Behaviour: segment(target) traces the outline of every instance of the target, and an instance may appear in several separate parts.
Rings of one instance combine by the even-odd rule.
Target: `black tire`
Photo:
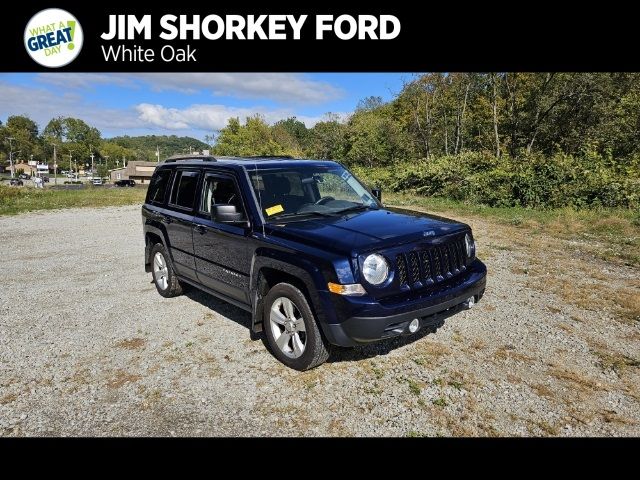
[[[306,297],[299,289],[289,283],[279,283],[270,289],[265,298],[263,324],[263,328],[269,349],[274,356],[285,365],[296,370],[302,371],[310,369],[320,365],[328,359],[330,354],[330,345],[324,337],[318,326]],[[284,297],[290,300],[301,315],[305,328],[305,347],[301,356],[294,358],[286,355],[277,345],[271,325],[270,316],[273,304],[279,297]]]
[[[152,268],[152,275],[154,283],[159,294],[164,297],[169,298],[175,297],[180,295],[183,293],[183,289],[174,272],[170,258],[163,244],[158,243],[153,246],[150,255],[150,260]],[[154,266],[154,260],[157,253],[161,254],[165,262],[167,273],[166,272],[167,288],[162,288],[161,283],[157,277],[156,279],[156,274]]]

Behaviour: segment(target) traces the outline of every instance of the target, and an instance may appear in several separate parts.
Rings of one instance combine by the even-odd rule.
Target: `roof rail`
[[[210,155],[200,155],[192,154],[190,155],[174,155],[166,159],[165,162],[190,161],[188,160],[197,161],[209,161],[213,162],[217,161],[216,158]]]

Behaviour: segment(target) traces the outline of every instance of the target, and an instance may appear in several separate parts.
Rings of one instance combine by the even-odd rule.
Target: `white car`
[[[95,185],[103,185],[103,182],[101,178],[95,178],[92,180],[92,184]]]

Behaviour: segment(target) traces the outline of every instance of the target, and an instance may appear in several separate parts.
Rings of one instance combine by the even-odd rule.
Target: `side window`
[[[207,214],[211,214],[211,206],[223,204],[236,206],[236,211],[242,214],[242,219],[246,218],[241,196],[233,180],[230,178],[214,176],[206,176],[203,188],[203,192],[201,199],[200,211]]]
[[[167,169],[159,170],[153,177],[147,193],[147,203],[151,203],[160,204],[164,203],[166,190],[171,176],[171,170]]]
[[[199,176],[199,172],[189,171],[185,171],[177,170],[170,199],[170,204],[187,209],[192,209],[193,207],[196,194],[196,189]]]

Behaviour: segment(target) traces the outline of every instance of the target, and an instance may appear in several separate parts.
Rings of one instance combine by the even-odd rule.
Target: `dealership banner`
[[[633,27],[624,28],[630,17],[617,19],[616,35],[606,33],[608,12],[598,12],[599,28],[594,28],[589,9],[569,15],[556,10],[552,16],[540,5],[514,21],[501,21],[494,8],[484,4],[439,7],[391,2],[367,3],[357,7],[343,3],[301,4],[291,7],[262,3],[203,2],[196,6],[183,2],[171,7],[154,6],[122,6],[112,3],[24,2],[13,6],[9,21],[4,21],[5,56],[0,68],[4,71],[43,71],[52,69],[66,71],[274,71],[439,70],[443,71],[480,70],[581,70],[634,69],[635,56],[618,58],[614,55],[637,40],[632,37]]]

